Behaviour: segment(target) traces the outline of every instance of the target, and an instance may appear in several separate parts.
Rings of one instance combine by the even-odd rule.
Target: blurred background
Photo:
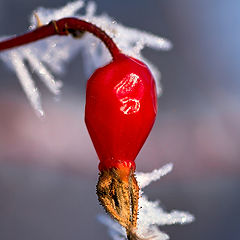
[[[145,191],[151,200],[160,199],[165,210],[177,209],[191,212],[196,217],[196,221],[190,225],[161,227],[172,239],[181,240],[189,239],[202,240],[240,240],[240,234],[240,102],[240,2],[236,0],[181,0],[159,0],[103,1],[97,0],[98,13],[106,12],[122,24],[150,32],[170,39],[175,47],[169,52],[159,52],[148,49],[144,49],[144,55],[159,68],[162,74],[163,95],[159,99],[159,110],[157,119],[152,132],[137,159],[137,170],[146,172],[170,162],[175,163],[173,172],[158,182],[152,184]],[[55,101],[53,97],[38,80],[38,86],[42,92],[43,106],[46,112],[46,117],[43,121],[36,116],[21,88],[16,76],[0,61],[0,239],[7,240],[23,239],[28,240],[49,239],[53,240],[80,239],[110,239],[104,226],[97,222],[96,215],[103,212],[97,201],[95,190],[98,160],[84,124],[84,92],[87,78],[83,73],[83,61],[80,56],[68,65],[66,74],[62,78],[64,85],[60,101]],[[16,0],[0,0],[0,36],[4,36],[24,32],[29,25],[29,16],[36,7],[58,8],[66,4],[66,0],[27,0],[20,2]]]

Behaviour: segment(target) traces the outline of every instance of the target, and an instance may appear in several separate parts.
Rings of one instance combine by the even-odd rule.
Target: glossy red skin
[[[135,170],[135,164],[134,160],[142,147],[154,123],[157,111],[157,103],[155,83],[151,73],[145,64],[138,60],[128,56],[121,54],[114,60],[107,65],[96,70],[88,81],[86,93],[85,122],[96,151],[100,160],[99,169],[100,171],[112,168],[112,167],[119,168],[126,166]]]

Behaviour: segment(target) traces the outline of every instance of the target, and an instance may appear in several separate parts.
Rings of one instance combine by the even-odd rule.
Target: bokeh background
[[[105,12],[123,24],[166,37],[172,41],[174,48],[169,52],[159,52],[147,49],[143,53],[159,68],[162,74],[163,95],[159,99],[159,113],[154,129],[137,159],[137,170],[146,172],[170,162],[174,162],[174,171],[160,181],[152,184],[145,190],[151,200],[159,199],[166,210],[176,209],[189,211],[196,216],[196,222],[182,226],[169,226],[160,228],[170,234],[171,239],[182,240],[187,239],[204,240],[240,240],[240,79],[240,2],[236,0],[181,0],[159,0],[103,1],[97,0],[98,13]],[[49,239],[53,240],[80,239],[110,239],[104,226],[97,222],[96,215],[103,212],[97,201],[95,193],[98,160],[84,125],[84,92],[87,78],[83,73],[82,60],[80,56],[68,65],[66,74],[62,78],[64,86],[60,101],[55,101],[38,80],[38,85],[42,93],[43,105],[47,115],[43,121],[37,118],[30,106],[21,88],[16,76],[0,62],[0,239],[7,240],[23,239],[28,240]],[[32,10],[39,6],[55,8],[66,4],[65,0],[23,0],[0,0],[0,36],[4,36],[24,32],[29,24],[28,19]]]

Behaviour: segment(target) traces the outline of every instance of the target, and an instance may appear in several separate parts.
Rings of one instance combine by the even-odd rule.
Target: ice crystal
[[[0,57],[16,74],[25,92],[33,107],[40,115],[44,114],[42,109],[39,91],[35,84],[29,68],[35,72],[53,94],[60,94],[61,81],[55,79],[54,74],[62,74],[64,71],[64,64],[70,61],[74,56],[80,52],[84,58],[85,71],[88,76],[97,68],[109,62],[111,58],[109,53],[99,39],[90,34],[86,33],[81,39],[74,39],[70,37],[62,37],[56,36],[14,49],[0,53]],[[154,65],[144,58],[140,51],[146,46],[158,50],[167,50],[171,48],[171,43],[167,40],[149,33],[124,26],[105,14],[97,15],[95,3],[91,2],[85,4],[84,1],[79,0],[66,5],[59,9],[53,9],[39,8],[33,12],[30,21],[30,25],[29,29],[33,29],[37,27],[37,23],[34,17],[34,13],[37,13],[42,23],[46,24],[53,20],[57,20],[64,17],[75,17],[80,18],[95,24],[107,32],[111,36],[122,51],[127,54],[138,58],[144,61],[150,67],[156,81],[158,95],[161,93],[160,80],[160,74]],[[85,6],[85,15],[76,13]]]
[[[144,238],[153,237],[150,239],[159,240],[165,240],[169,239],[169,236],[159,230],[158,226],[176,224],[184,224],[192,222],[194,218],[190,213],[181,211],[174,210],[168,213],[164,211],[161,207],[159,201],[149,201],[147,197],[143,193],[142,189],[147,186],[153,181],[157,181],[163,176],[170,172],[172,169],[172,164],[167,164],[161,168],[150,173],[136,173],[138,183],[141,188],[141,196],[139,200],[139,211],[138,228],[137,232],[140,236]],[[98,220],[103,224],[107,226],[109,233],[113,240],[121,240],[126,239],[125,229],[122,227],[108,216],[104,215],[99,215]]]

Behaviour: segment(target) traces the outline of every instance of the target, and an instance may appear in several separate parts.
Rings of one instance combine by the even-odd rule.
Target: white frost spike
[[[24,61],[27,60],[30,66],[54,95],[60,93],[61,82],[54,80],[54,74],[63,74],[67,62],[71,60],[80,52],[84,59],[84,67],[88,77],[97,68],[107,63],[111,60],[111,56],[102,42],[91,34],[86,33],[81,39],[74,39],[70,37],[62,37],[58,36],[50,38],[27,45],[18,48],[19,63],[27,74],[29,78],[26,78],[28,83],[24,84],[24,78],[20,79],[22,86],[29,85],[30,80],[33,86],[33,79],[29,71],[24,65]],[[169,50],[171,47],[171,43],[165,39],[146,32],[124,26],[118,23],[106,14],[96,15],[96,4],[92,2],[86,3],[86,14],[80,15],[76,12],[84,6],[84,1],[79,0],[66,5],[59,9],[51,9],[39,8],[35,11],[43,24],[47,24],[52,20],[57,20],[66,17],[74,17],[86,20],[95,24],[107,32],[111,36],[122,51],[131,56],[136,57],[145,62],[151,70],[156,81],[158,96],[161,93],[160,74],[155,66],[142,56],[141,51],[145,46],[158,50]],[[43,113],[40,102],[39,92],[34,88],[25,88],[24,89],[33,107],[39,112]],[[10,50],[0,53],[0,58],[17,73],[16,65],[12,63],[13,59],[10,54],[15,52],[15,50]],[[30,19],[31,24],[29,28],[33,29],[37,27],[36,20],[33,13]],[[48,69],[51,69],[51,74]]]
[[[161,177],[167,174],[171,171],[172,171],[173,165],[174,164],[171,163],[164,165],[162,168],[153,170],[151,173],[142,173],[140,172],[136,174],[136,176],[139,186],[141,189],[149,185],[151,182],[159,180]]]
[[[40,63],[39,61],[35,55],[28,49],[23,49],[23,52],[24,56],[29,63],[33,70],[38,74],[40,79],[42,80],[52,93],[56,94],[56,95],[60,93],[60,88],[62,85],[63,84],[59,81],[55,81],[54,77],[53,76],[46,68],[41,61]]]
[[[36,111],[39,116],[43,116],[45,114],[44,113],[41,106],[39,91],[38,90],[35,86],[34,82],[31,77],[25,65],[21,56],[16,49],[14,52],[14,50],[9,53],[9,57],[14,68],[17,76],[19,79],[24,91],[25,92],[33,107]]]
[[[153,202],[148,200],[146,196],[144,196],[142,190],[141,193],[142,195],[139,199],[139,208],[138,229],[137,233],[142,237],[148,238],[148,237],[152,236],[154,240],[165,240],[170,239],[168,235],[160,231],[157,226],[177,224],[184,224],[192,222],[194,218],[190,213],[174,210],[168,213],[163,210],[160,206],[158,201]],[[153,170],[151,173],[136,173],[137,180],[139,185],[142,189],[152,182],[158,180],[163,176],[170,172],[173,166],[172,164],[167,164],[161,168]],[[109,217],[105,215],[101,215],[97,217],[101,223],[107,226],[109,233],[113,240],[121,240],[126,239],[125,229],[116,222]]]
[[[41,7],[34,11],[30,19],[31,23],[30,28],[34,28],[33,29],[37,27],[37,23],[36,18],[34,15],[34,13],[37,13],[38,16],[41,21],[42,24],[47,24],[51,21],[60,19],[64,17],[69,17],[76,16],[76,12],[84,6],[84,1],[80,0],[78,1],[72,2],[67,4],[59,9],[56,10],[48,9]]]

